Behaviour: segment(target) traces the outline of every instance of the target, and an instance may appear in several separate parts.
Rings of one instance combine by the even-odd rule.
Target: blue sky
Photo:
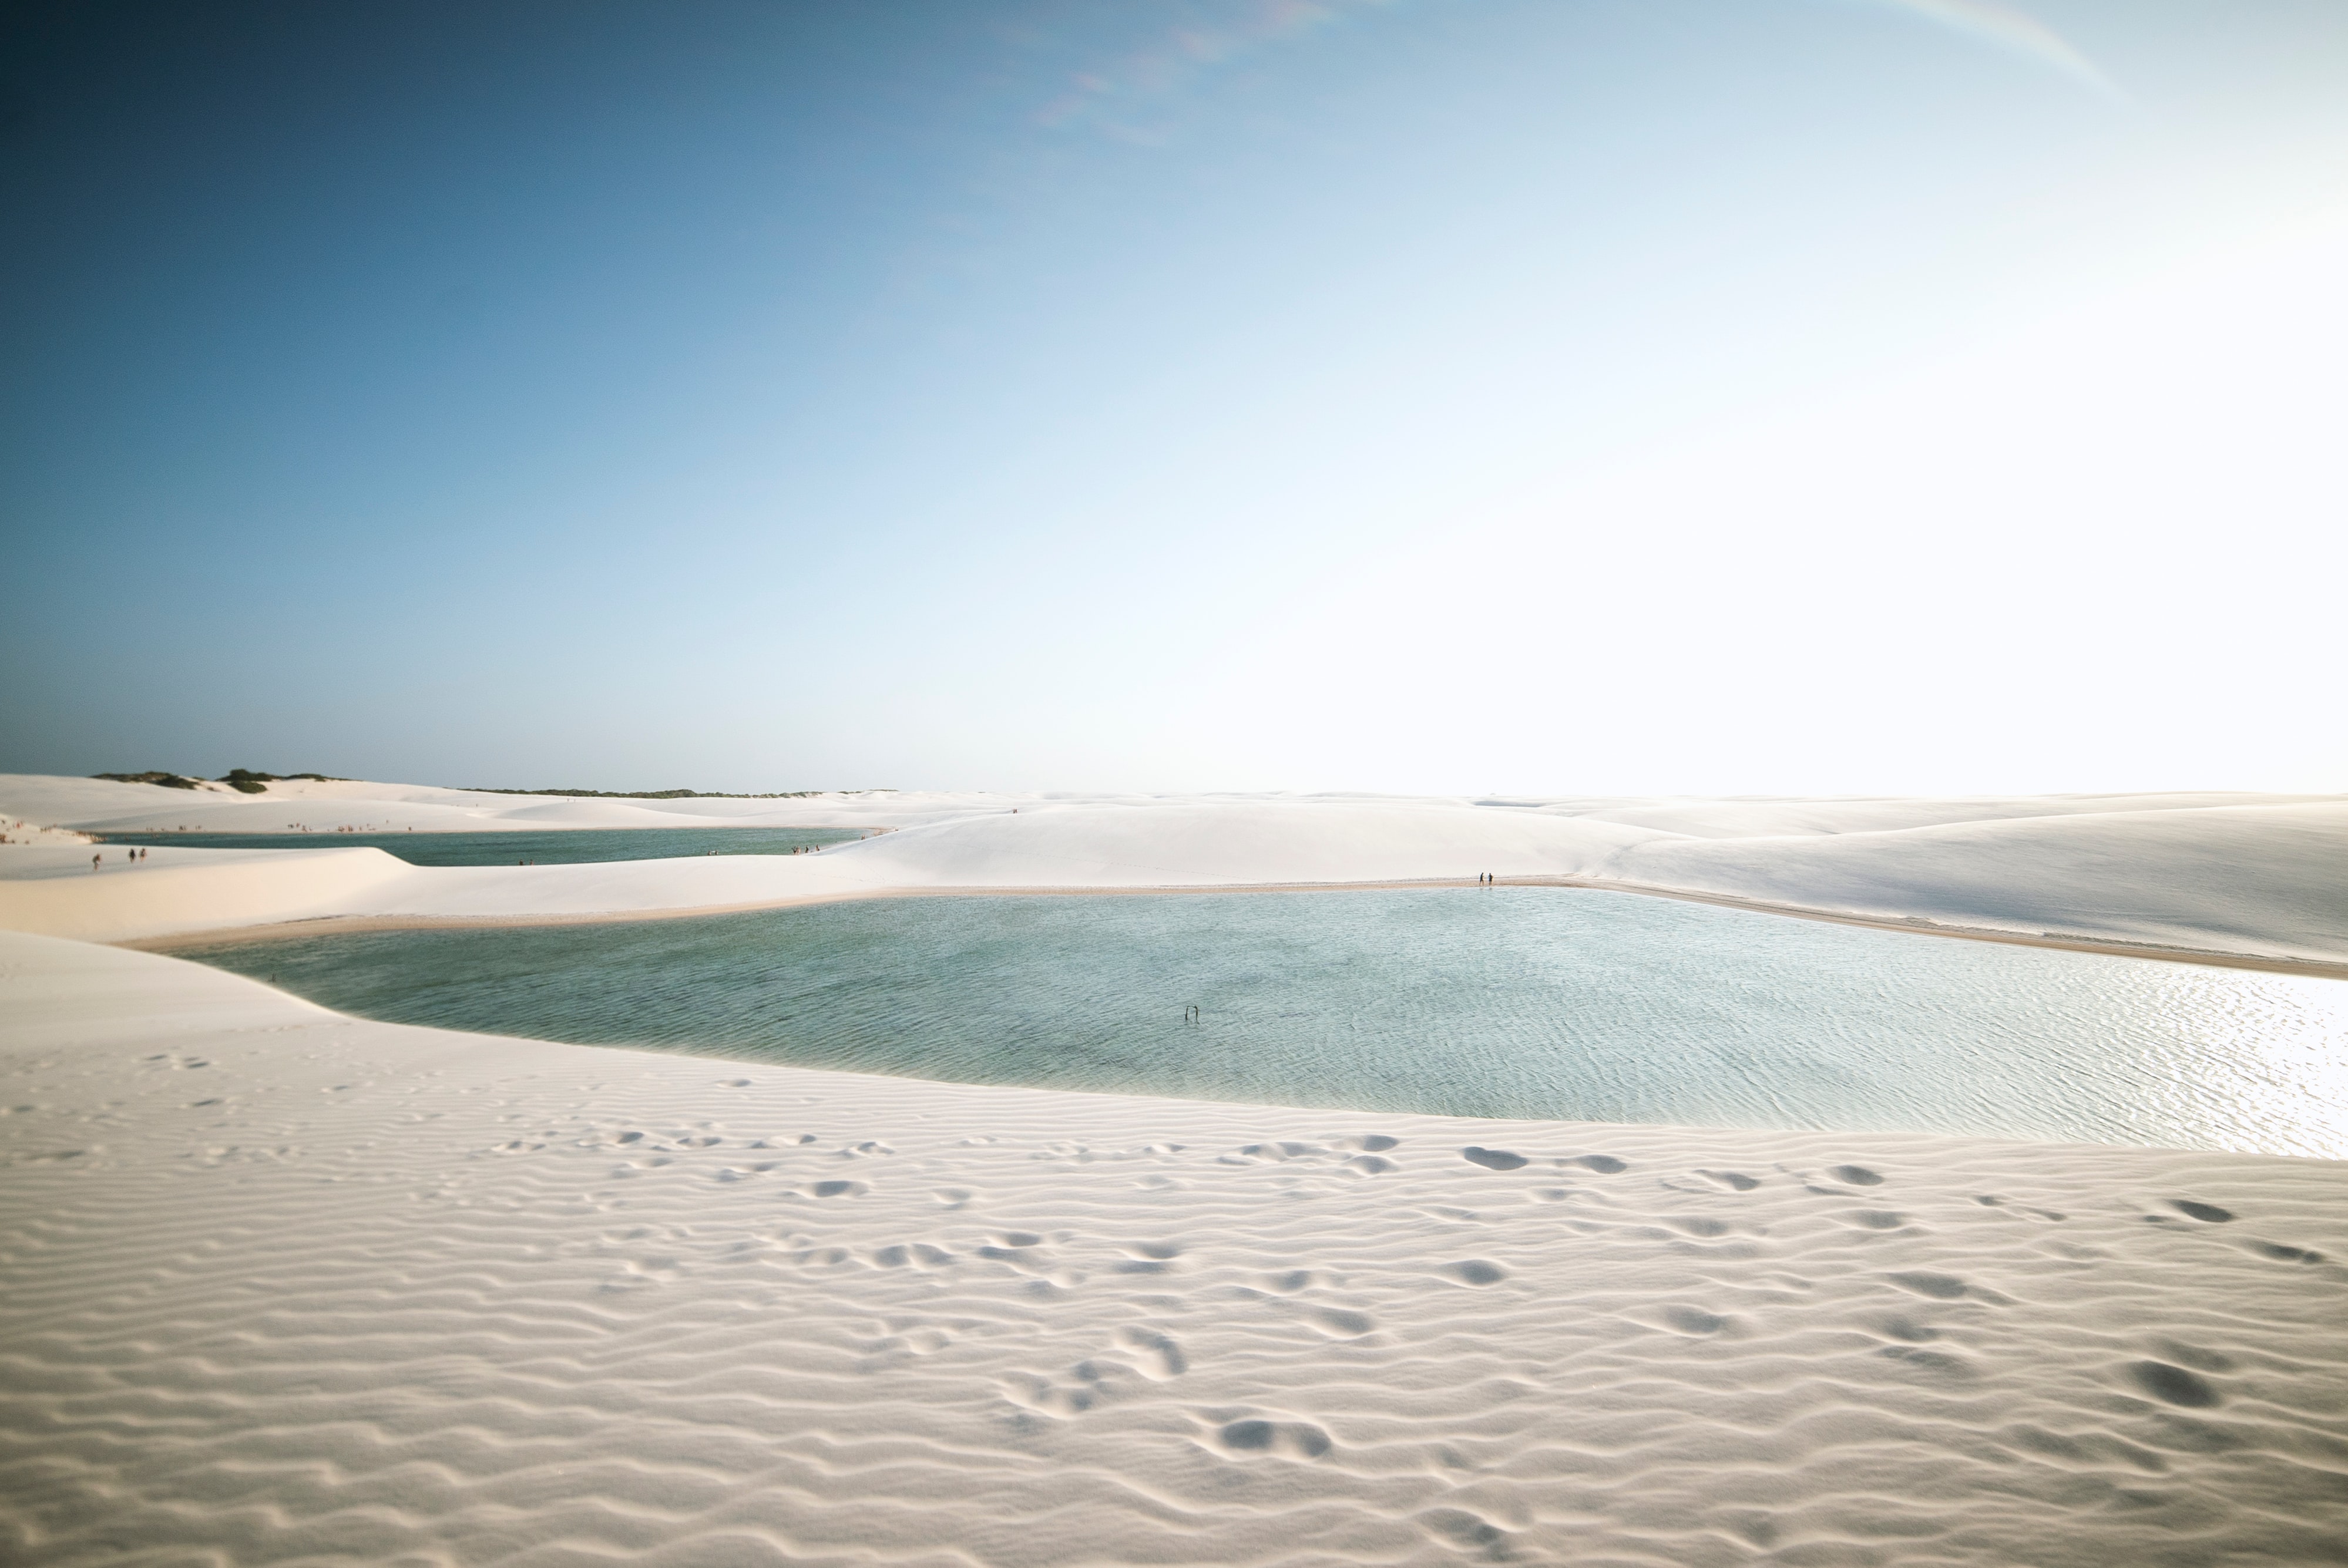
[[[1758,792],[2348,786],[2337,705],[2348,239],[2348,7],[2273,0],[1395,0],[1389,4],[81,6],[13,24],[0,97],[0,520],[1,769],[261,768],[495,784]]]

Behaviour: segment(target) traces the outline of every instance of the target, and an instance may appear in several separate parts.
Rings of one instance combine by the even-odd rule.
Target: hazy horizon
[[[0,188],[17,223],[0,258],[0,515],[7,518],[0,772],[296,770],[451,785],[765,791],[839,787],[1744,794],[2348,789],[2348,739],[2335,721],[2348,380],[2348,11],[2273,0],[1213,0],[1019,4],[88,7],[9,22],[0,62]]]

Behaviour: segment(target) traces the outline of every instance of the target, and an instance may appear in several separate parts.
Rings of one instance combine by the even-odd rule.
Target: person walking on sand
[[[101,857],[101,854],[94,854],[92,859],[92,868],[94,872],[98,870]]]

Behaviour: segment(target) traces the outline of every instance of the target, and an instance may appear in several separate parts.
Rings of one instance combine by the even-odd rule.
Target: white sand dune
[[[2070,1565],[2334,1563],[2348,1533],[2348,1164],[2315,1161],[1893,1136],[1472,1122],[963,1087],[438,1032],[347,1020],[238,978],[157,956],[0,933],[0,1555],[14,1563],[871,1564],[1524,1563]]]
[[[0,808],[33,820],[104,832],[276,833],[300,826],[317,833],[337,830],[494,831],[502,828],[751,825],[778,822],[797,825],[824,825],[819,819],[889,794],[762,799],[640,801],[538,796],[363,781],[278,780],[252,794],[210,780],[190,789],[48,775],[0,774]]]
[[[2336,802],[2109,812],[1937,824],[1897,830],[1789,837],[1646,842],[1609,862],[1607,872],[1643,884],[1890,917],[1921,917],[1962,926],[2336,961],[2348,958],[2348,804]]]
[[[433,828],[777,824],[895,828],[882,836],[805,856],[719,856],[585,866],[414,868],[373,850],[334,849],[331,833],[299,840],[322,851],[270,857],[166,845],[135,866],[65,847],[0,847],[0,927],[97,940],[135,940],[255,924],[326,918],[520,918],[678,911],[922,890],[1186,887],[1468,879],[1480,873],[1677,891],[1828,914],[2317,965],[2348,965],[2348,799],[2206,794],[1954,800],[1515,801],[1359,796],[1004,796],[878,793],[767,801],[616,802],[491,795],[417,786],[295,782],[242,797],[91,781],[0,776],[0,811],[97,831],[187,821],[253,829],[291,822]]]

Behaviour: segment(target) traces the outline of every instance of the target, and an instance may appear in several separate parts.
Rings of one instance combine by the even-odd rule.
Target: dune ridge
[[[0,1307],[0,1522],[12,1562],[314,1561],[944,1563],[1496,1562],[2155,1564],[2329,1562],[2348,1526],[2348,1353],[2336,1329],[2348,1248],[2348,1166],[2334,1162],[1899,1136],[1455,1121],[944,1085],[367,1024],[179,959],[0,933],[4,1294]]]
[[[294,820],[451,828],[725,825],[890,827],[885,835],[807,856],[718,856],[578,866],[414,868],[376,849],[335,848],[331,832],[304,837],[302,852],[206,850],[167,844],[135,866],[59,847],[0,847],[0,927],[124,942],[296,920],[489,920],[683,913],[922,891],[1081,891],[1457,882],[1479,875],[1708,897],[1767,909],[2129,952],[2337,972],[2348,962],[2348,799],[2208,794],[1952,800],[1655,801],[1292,796],[997,796],[877,793],[784,801],[549,801],[415,786],[284,781],[262,796],[219,797],[197,821],[247,829]],[[144,784],[0,776],[0,809],[90,831],[188,818],[183,793]]]

